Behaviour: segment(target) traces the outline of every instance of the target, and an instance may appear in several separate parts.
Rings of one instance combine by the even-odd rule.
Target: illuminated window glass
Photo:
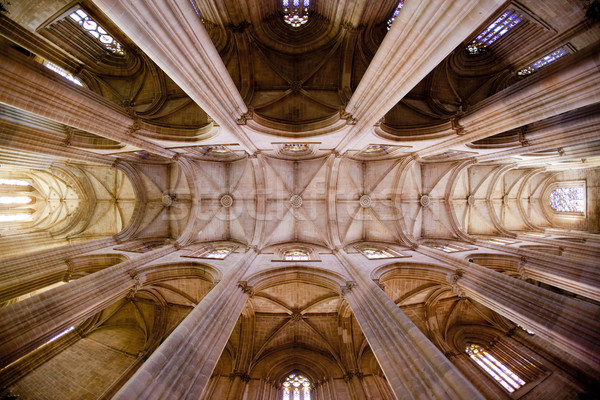
[[[289,143],[284,145],[284,151],[291,152],[301,152],[308,151],[309,149],[307,144],[297,143]]]
[[[509,239],[505,238],[497,237],[495,238],[491,238],[487,240],[488,242],[493,243],[505,245],[513,244],[519,242],[516,240]]]
[[[12,214],[4,215],[0,214],[0,222],[8,222],[23,221],[27,220],[31,218],[31,214],[27,213],[20,213],[18,214]]]
[[[370,145],[363,151],[366,153],[376,153],[385,152],[389,150],[389,146],[383,145]]]
[[[392,16],[387,22],[387,29],[389,30],[395,19],[398,15],[404,4],[405,0],[400,0]]]
[[[226,153],[229,151],[226,146],[218,145],[214,146],[210,146],[204,147],[204,151],[208,153]]]
[[[521,76],[528,75],[534,72],[555,61],[564,55],[568,54],[566,48],[561,48],[541,58],[529,66],[518,71],[517,74]]]
[[[389,252],[385,250],[374,248],[362,248],[361,251],[368,259],[375,259],[390,258],[395,256]]]
[[[299,27],[304,24],[308,21],[308,11],[310,4],[310,0],[291,0],[291,5],[289,0],[282,0],[282,3],[284,11],[284,21],[293,27]]]
[[[468,52],[473,55],[479,54],[484,51],[484,49],[492,44],[498,39],[505,34],[512,28],[521,22],[522,18],[515,10],[509,9],[503,13],[477,36],[467,47]]]
[[[8,179],[0,179],[0,185],[4,185],[23,186],[29,186],[32,185],[28,182],[24,180]]]
[[[291,373],[286,379],[283,384],[283,395],[282,400],[310,400],[311,385],[309,380],[303,376],[295,373]],[[294,396],[290,399],[290,395]]]
[[[284,253],[284,260],[291,261],[305,261],[309,260],[309,257],[308,252],[299,249],[295,249],[293,250],[289,250]]]
[[[471,344],[466,347],[466,352],[476,363],[509,392],[511,393],[527,383],[523,380],[498,360],[484,348],[475,344]]]
[[[100,42],[106,49],[115,54],[124,55],[124,52],[120,44],[104,29],[100,26],[81,9],[77,9],[76,11],[70,14],[70,18],[79,24],[86,31]]]
[[[74,83],[79,86],[83,86],[82,82],[77,78],[72,75],[72,74],[52,63],[48,61],[44,61],[43,65],[47,68],[60,75],[71,82]]]
[[[231,253],[232,249],[228,247],[220,247],[210,250],[201,256],[208,258],[219,259],[223,259],[228,255]]]
[[[457,243],[449,243],[445,244],[435,243],[426,243],[427,246],[436,249],[443,251],[447,253],[450,253],[475,249],[471,246],[465,245]]]
[[[558,187],[551,192],[549,202],[550,200],[550,205],[556,212],[577,212],[581,213],[585,212],[585,191],[584,187]]]
[[[0,204],[27,204],[31,203],[32,199],[31,197],[27,196],[0,196]]]

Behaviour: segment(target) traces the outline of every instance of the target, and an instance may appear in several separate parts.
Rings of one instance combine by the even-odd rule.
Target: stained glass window
[[[297,143],[288,143],[284,145],[284,151],[291,152],[301,152],[306,151],[309,149],[307,144]]]
[[[484,49],[492,44],[498,39],[505,34],[512,28],[521,22],[522,18],[515,10],[509,9],[503,13],[479,34],[467,47],[468,52],[473,55],[479,54],[484,51]]]
[[[220,247],[210,250],[204,254],[203,253],[203,257],[208,258],[219,259],[223,259],[228,255],[231,253],[232,249],[228,247]]]
[[[304,24],[308,21],[308,11],[310,4],[310,0],[291,0],[291,5],[289,0],[282,0],[282,3],[284,11],[284,21],[289,24],[293,27],[299,27]]]
[[[517,74],[521,76],[528,75],[534,72],[555,61],[564,55],[568,54],[566,48],[560,48],[541,58],[533,63],[529,66],[518,71]]]
[[[210,146],[204,147],[205,152],[210,153],[226,153],[229,151],[226,146],[221,145],[217,145],[215,146]]]
[[[124,52],[120,44],[104,29],[99,25],[81,9],[77,9],[76,11],[70,14],[70,18],[76,22],[92,36],[98,40],[105,48],[115,54],[124,55]]]
[[[389,150],[389,146],[383,145],[370,145],[363,151],[366,153],[375,153],[384,152],[388,150]]]
[[[398,15],[404,4],[405,0],[400,0],[392,16],[387,22],[387,29],[389,30],[395,19]]]
[[[284,253],[284,260],[289,261],[305,261],[309,260],[309,256],[307,251],[299,249],[292,249],[294,250],[289,250]]]
[[[585,191],[584,187],[558,187],[551,192],[549,201],[552,208],[558,212],[577,212],[581,213],[585,212]]]
[[[362,248],[361,251],[368,259],[378,259],[394,257],[394,255],[389,252],[385,250],[374,248]]]
[[[466,347],[466,353],[483,369],[510,393],[514,392],[514,391],[527,383],[523,380],[498,360],[484,348],[476,344],[471,344]]]
[[[309,400],[311,399],[310,395],[311,387],[310,381],[305,377],[301,375],[295,373],[291,373],[286,379],[283,384],[283,400]],[[290,399],[290,395],[293,395],[292,399]]]
[[[74,83],[79,86],[83,86],[82,82],[77,78],[72,75],[72,74],[56,65],[48,61],[45,61],[43,65],[47,68],[60,75],[71,82]]]

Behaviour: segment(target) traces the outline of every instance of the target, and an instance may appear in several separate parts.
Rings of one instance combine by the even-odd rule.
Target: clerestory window
[[[522,69],[517,72],[518,75],[523,76],[531,74],[535,72],[549,64],[564,56],[568,53],[567,49],[564,47],[556,50],[550,53],[539,59],[527,67]]]
[[[48,61],[44,61],[43,64],[45,67],[56,73],[60,75],[71,82],[79,86],[84,86],[82,82],[72,74],[64,69]]]
[[[466,353],[489,375],[494,379],[506,390],[511,393],[523,386],[526,382],[495,357],[485,348],[476,344],[469,344],[466,348]]]
[[[522,17],[514,9],[509,9],[504,12],[481,32],[477,36],[467,47],[467,51],[472,55],[476,55],[482,53],[485,49],[492,44],[520,22],[522,21]]]
[[[88,33],[99,41],[101,45],[111,52],[118,55],[124,55],[124,51],[120,43],[115,40],[110,34],[81,9],[78,9],[69,15],[72,20],[76,22]]]
[[[284,256],[284,260],[289,261],[308,261],[309,259],[309,255],[307,251],[299,249],[291,249],[293,250],[289,250],[285,251]]]
[[[283,390],[283,400],[311,400],[311,384],[309,380],[305,377],[301,375],[295,373],[291,373],[282,384]]]
[[[284,21],[293,27],[299,27],[307,22],[309,17],[308,12],[310,5],[310,0],[291,0],[282,0],[282,4],[284,12]]]
[[[400,0],[392,16],[387,22],[387,29],[389,30],[394,22],[396,17],[399,15],[400,11],[404,5],[405,0]]]
[[[584,184],[576,186],[558,186],[550,193],[549,200],[550,207],[555,211],[559,213],[584,213],[586,205],[585,186]]]

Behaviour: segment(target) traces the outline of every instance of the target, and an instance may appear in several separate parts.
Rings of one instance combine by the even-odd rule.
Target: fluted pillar
[[[456,268],[456,272],[448,277],[448,281],[459,294],[470,298],[514,322],[533,331],[539,336],[560,348],[576,356],[590,368],[600,372],[600,343],[597,336],[600,331],[600,306],[554,293],[523,281],[476,264],[456,259],[441,251],[422,246],[417,251],[448,264]]]
[[[94,0],[95,4],[115,23],[176,83],[204,110],[223,128],[235,135],[246,150],[252,153],[257,149],[240,126],[249,117],[248,110],[229,73],[202,22],[201,18],[196,15],[191,3],[187,0],[153,0],[124,2],[112,0]],[[174,20],[178,28],[174,31]]]
[[[369,272],[352,262],[354,256],[340,251],[336,254],[354,282],[346,289],[345,298],[349,304],[365,336],[397,399],[479,399],[483,398],[470,382],[464,378],[456,368],[397,306],[369,276]]]
[[[113,103],[99,95],[85,88],[81,88],[69,82],[46,68],[7,46],[2,46],[0,53],[0,102],[8,105],[51,120],[57,122],[146,150],[155,154],[169,158],[173,157],[176,153],[150,141],[138,136],[139,124],[129,115],[125,109]]]
[[[237,265],[232,265],[222,279],[188,315],[147,361],[114,397],[115,400],[146,399],[199,399],[206,388],[212,373],[222,353],[240,315],[251,289],[239,282],[256,256],[255,251],[249,251]]]
[[[135,259],[126,261],[105,269],[11,305],[0,309],[0,368],[5,366],[39,347],[58,334],[92,316],[114,302],[123,297],[132,289],[137,289],[141,283],[134,275],[130,275],[136,268],[158,259],[175,251],[175,246],[169,245],[142,255]]]
[[[497,134],[576,109],[600,102],[600,92],[598,88],[600,81],[600,43],[596,43],[562,59],[533,75],[491,96],[470,109],[466,115],[456,122],[456,135],[419,151],[418,155],[422,157],[438,153],[452,146],[457,146]]]
[[[356,121],[354,138],[350,135],[338,145],[339,152],[353,146],[349,144],[351,139],[357,139],[369,130],[377,122],[449,54],[489,17],[495,10],[503,4],[503,0],[437,0],[424,2],[413,2],[407,1],[389,30],[345,109],[346,113]]]
[[[63,280],[66,270],[66,259],[88,252],[116,245],[116,241],[112,236],[69,245],[22,254],[0,260],[0,303],[7,301],[14,298]]]
[[[483,241],[478,241],[476,245],[516,255],[522,257],[523,272],[526,278],[530,278],[571,292],[576,293],[593,300],[600,301],[600,271],[597,267],[597,262],[591,261],[585,261],[562,256],[557,256],[536,251],[521,249],[517,247],[498,245]]]

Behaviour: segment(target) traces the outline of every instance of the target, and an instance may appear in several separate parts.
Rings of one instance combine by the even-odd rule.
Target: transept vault
[[[600,373],[600,205],[600,27],[597,0],[434,0],[430,1],[272,0],[53,0],[0,2],[0,399],[201,399],[206,400],[595,399]]]

